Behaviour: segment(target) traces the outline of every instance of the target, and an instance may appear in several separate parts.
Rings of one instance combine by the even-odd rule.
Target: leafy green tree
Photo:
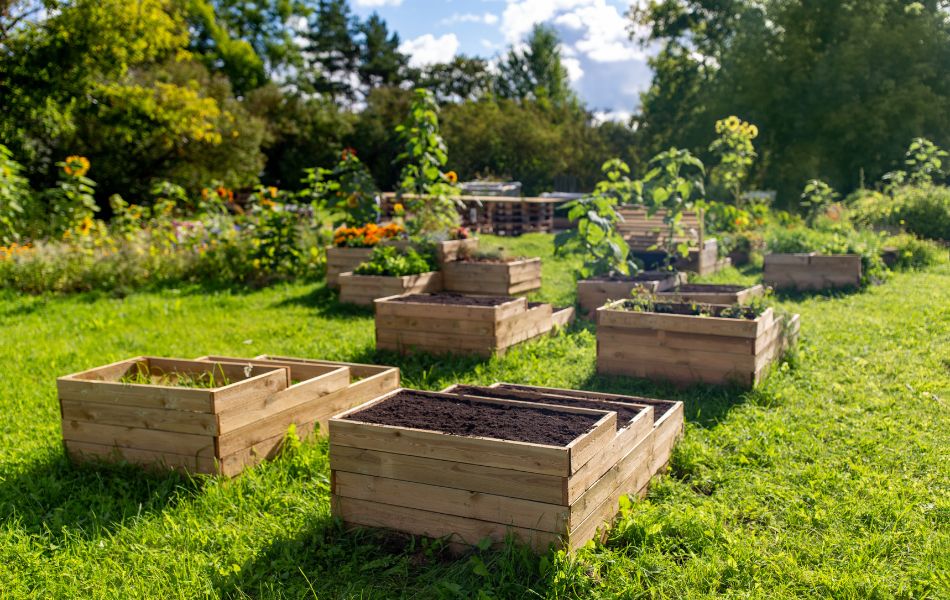
[[[455,55],[450,62],[430,65],[421,70],[417,75],[417,85],[432,90],[439,103],[475,101],[493,92],[495,76],[490,72],[487,60],[480,58]]]
[[[224,21],[211,0],[188,0],[187,8],[189,24],[192,32],[190,48],[211,71],[225,73],[237,93],[243,93],[263,85],[267,81],[264,59],[249,41],[233,36],[228,24]]]
[[[359,63],[357,70],[361,84],[367,90],[381,86],[397,85],[406,79],[408,66],[408,56],[398,51],[400,40],[398,34],[389,32],[386,22],[374,12],[369,18],[356,27],[359,37]]]
[[[526,48],[522,50],[511,48],[499,64],[496,86],[497,92],[501,97],[519,99],[545,99],[556,105],[575,102],[575,96],[569,86],[568,73],[561,60],[560,41],[555,31],[547,25],[536,24],[526,42]]]
[[[270,76],[282,74],[291,68],[300,66],[302,59],[300,49],[296,41],[295,21],[310,15],[311,7],[311,0],[211,0],[218,20],[227,30],[231,37],[248,43],[262,62],[266,73]]]
[[[360,56],[360,48],[355,38],[354,33],[358,26],[355,19],[351,14],[347,0],[319,0],[310,20],[308,30],[304,36],[306,40],[305,52],[310,58],[303,79],[307,88],[315,92],[325,94],[336,101],[345,102],[354,100],[356,93],[351,77],[357,73]]]

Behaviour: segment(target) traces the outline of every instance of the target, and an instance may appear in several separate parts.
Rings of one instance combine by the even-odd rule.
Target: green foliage
[[[7,245],[20,240],[25,232],[25,211],[31,202],[32,192],[26,179],[21,174],[22,166],[13,159],[11,151],[5,146],[0,143],[0,245]]]
[[[399,186],[399,195],[403,200],[409,215],[405,226],[411,235],[442,235],[459,224],[457,176],[453,171],[442,172],[448,160],[447,148],[440,131],[438,113],[439,109],[431,90],[416,89],[407,122],[395,128],[404,143],[404,151],[395,159],[403,163]]]
[[[411,247],[401,249],[394,246],[376,246],[373,250],[369,261],[360,264],[353,272],[358,275],[389,276],[397,277],[422,274],[436,270],[434,263],[434,257],[428,253],[422,253]]]
[[[855,222],[867,226],[897,230],[903,230],[921,237],[938,240],[950,240],[950,188],[942,186],[904,186],[897,188],[892,188],[888,194],[870,191],[860,192],[849,198],[849,208]]]
[[[333,222],[335,227],[343,225],[358,226],[368,223],[376,223],[379,215],[379,207],[376,201],[378,190],[367,168],[359,159],[354,150],[348,148],[343,150],[340,160],[332,170],[321,168],[305,170],[304,188],[301,192],[301,198],[306,201],[318,204],[319,208],[329,210],[334,216]]]
[[[946,250],[931,242],[923,241],[910,234],[901,234],[884,239],[883,249],[893,252],[894,263],[889,267],[896,270],[912,270],[923,269],[938,264],[942,255],[946,254]]]
[[[812,224],[816,218],[824,214],[831,205],[841,196],[826,183],[820,180],[813,180],[807,181],[800,198],[800,205],[805,209],[807,221]]]
[[[715,128],[719,136],[709,147],[709,151],[720,160],[710,173],[710,177],[713,183],[730,194],[734,204],[738,207],[742,204],[743,187],[749,175],[749,171],[757,156],[752,142],[759,134],[756,126],[741,120],[737,117],[732,116],[727,119],[717,121]]]
[[[634,183],[629,179],[630,167],[620,159],[612,159],[603,165],[602,170],[605,178],[598,183],[591,195],[569,202],[565,206],[569,218],[577,227],[558,233],[555,239],[555,254],[562,254],[569,251],[580,255],[584,263],[577,269],[578,279],[604,275],[635,275],[640,268],[629,257],[629,247],[617,229],[617,225],[622,219],[616,209],[618,205],[629,203],[632,197]]]
[[[247,12],[256,10],[252,2],[244,2],[237,4],[231,0],[214,2],[210,0],[188,0],[187,5],[189,21],[193,30],[190,46],[191,50],[201,57],[202,61],[209,70],[221,72],[226,75],[231,84],[238,93],[243,93],[263,85],[266,80],[263,58],[247,40],[233,37],[225,20],[238,20],[246,22],[246,17],[254,17]],[[229,6],[221,6],[224,10],[217,9],[216,4]]]
[[[943,161],[949,154],[937,146],[930,140],[923,138],[915,138],[911,143],[905,155],[905,161],[908,171],[896,171],[885,174],[882,178],[892,186],[900,186],[906,184],[917,186],[925,186],[933,184],[935,178],[939,178],[944,175]]]
[[[526,41],[526,47],[522,49],[511,48],[499,65],[496,86],[497,94],[503,98],[543,100],[556,106],[576,102],[575,96],[570,88],[567,71],[562,62],[559,38],[554,29],[542,24],[535,24]]]
[[[51,236],[58,237],[89,222],[99,209],[94,197],[95,182],[86,176],[91,164],[84,156],[71,156],[56,165],[62,170],[57,187],[46,190],[43,195],[45,203],[50,214],[49,227],[46,233]]]
[[[635,181],[632,188],[636,202],[645,206],[649,216],[663,211],[663,222],[668,227],[662,239],[663,249],[666,253],[665,263],[667,269],[671,269],[677,255],[687,257],[689,250],[688,244],[676,239],[682,237],[684,232],[681,223],[683,212],[690,210],[698,203],[703,203],[705,198],[705,168],[701,160],[694,156],[687,150],[682,150],[674,147],[655,156],[648,164],[648,170],[641,180]]]
[[[853,254],[860,255],[862,260],[862,283],[866,284],[883,280],[887,273],[881,257],[883,243],[883,239],[880,235],[870,231],[855,229],[853,225],[840,217],[836,220],[828,216],[823,215],[815,218],[811,227],[797,226],[774,226],[768,229],[766,235],[766,246],[771,253],[800,253],[815,252],[821,254]]]
[[[269,276],[281,277],[293,275],[304,257],[304,252],[298,245],[297,231],[299,224],[298,216],[285,207],[278,205],[269,198],[259,199],[255,203],[252,214],[255,218],[248,223],[251,247],[250,259],[253,267]],[[257,196],[264,196],[264,192],[259,192]]]

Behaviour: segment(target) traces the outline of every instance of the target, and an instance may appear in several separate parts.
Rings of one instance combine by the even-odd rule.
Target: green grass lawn
[[[564,334],[525,345],[498,360],[409,358],[374,353],[371,312],[341,307],[321,285],[288,285],[251,293],[168,290],[116,299],[105,295],[36,298],[5,295],[0,302],[0,597],[183,598],[218,597],[320,597],[555,598],[722,597],[950,598],[950,263],[925,272],[895,275],[888,283],[859,293],[781,299],[782,306],[803,314],[801,350],[753,393],[703,387],[686,389],[594,374],[595,339],[592,327],[580,323]],[[558,554],[537,558],[515,547],[448,561],[435,546],[364,532],[347,532],[331,520],[328,501],[329,475],[325,439],[292,445],[282,457],[232,480],[149,475],[135,468],[73,467],[62,454],[55,377],[138,354],[189,357],[207,354],[280,354],[400,365],[406,385],[436,389],[455,381],[487,383],[503,380],[668,397],[687,402],[687,429],[668,474],[656,479],[648,498],[626,510],[605,541],[570,557]],[[569,263],[551,259],[551,237],[535,235],[513,240],[494,238],[517,253],[545,256],[543,298],[562,304],[573,301]],[[755,281],[756,272],[729,273],[740,281]]]

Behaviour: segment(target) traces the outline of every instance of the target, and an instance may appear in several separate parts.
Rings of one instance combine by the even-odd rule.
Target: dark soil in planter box
[[[391,299],[392,302],[408,302],[426,304],[453,305],[468,306],[478,306],[487,307],[500,306],[517,299],[516,298],[499,296],[495,297],[489,296],[468,296],[460,294],[448,293],[440,293],[436,294],[426,294],[410,295]]]
[[[677,405],[677,402],[647,398],[636,397],[636,402],[648,405],[654,407],[654,422],[658,422],[663,416]],[[531,392],[539,392],[538,387],[523,385],[502,383],[491,389],[495,390],[502,389]],[[622,402],[631,402],[631,397],[618,395],[597,392],[597,399]],[[582,391],[564,390],[553,390],[541,393],[546,393],[570,395],[580,397],[583,393]]]
[[[501,399],[581,408],[617,412],[617,430],[624,429],[636,416],[640,414],[641,410],[633,406],[617,404],[605,404],[605,400],[576,398],[559,398],[547,396],[540,393],[475,386],[457,386],[448,393],[470,395]]]
[[[404,391],[356,413],[349,415],[346,419],[374,424],[413,428],[469,437],[483,437],[556,446],[565,446],[592,429],[604,415],[561,412],[546,409],[505,405],[436,396],[416,391]]]

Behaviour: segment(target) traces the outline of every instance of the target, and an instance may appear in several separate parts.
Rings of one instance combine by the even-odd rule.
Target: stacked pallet
[[[295,425],[300,435],[307,435],[318,426],[325,427],[330,416],[398,387],[398,368],[296,359],[207,357],[197,360],[138,357],[57,379],[65,449],[73,459],[114,460],[191,472],[234,476],[250,466],[276,455],[290,425]]]
[[[652,269],[663,263],[666,256],[664,249],[669,233],[669,226],[663,222],[666,213],[660,211],[651,216],[644,208],[625,207],[618,211],[623,220],[618,224],[618,230],[627,242],[634,257],[644,262],[646,268]],[[680,222],[681,232],[673,238],[675,244],[685,243],[690,248],[687,257],[677,257],[674,266],[680,270],[696,272],[700,275],[712,274],[728,264],[718,256],[718,243],[716,239],[705,237],[702,211],[684,211]]]
[[[497,544],[510,535],[541,552],[552,546],[575,550],[590,541],[616,514],[620,496],[645,493],[650,477],[663,467],[683,426],[682,404],[641,398],[500,384],[492,387],[453,387],[445,393],[398,391],[340,415],[330,421],[330,451],[333,514],[352,526],[375,527],[448,540],[459,548],[469,547],[487,538]],[[517,420],[525,416],[545,432],[557,429],[565,420],[584,419],[589,425],[583,433],[556,443],[534,443],[503,438],[504,434],[469,436],[405,425],[381,424],[374,417],[406,394],[434,405],[443,402],[448,412],[460,405],[473,414],[502,412]]]
[[[436,353],[467,353],[485,357],[504,354],[507,349],[522,342],[547,334],[556,326],[566,325],[573,317],[573,308],[555,311],[549,303],[528,303],[524,297],[470,297],[453,294],[416,294],[375,300],[376,349],[400,352],[421,351]]]
[[[763,282],[778,289],[791,289],[803,291],[833,288],[848,288],[860,286],[862,277],[862,258],[858,255],[819,255],[815,253],[803,254],[770,254],[765,256],[763,276]]]
[[[460,197],[459,214],[464,225],[483,233],[490,233],[498,235],[518,235],[531,232],[552,232],[554,225],[554,209],[564,200],[557,198],[482,196],[466,195]],[[395,194],[390,193],[382,195],[381,210],[382,218],[391,218],[395,215],[394,207],[397,202]]]
[[[631,376],[686,384],[700,382],[719,384],[736,384],[751,388],[763,378],[771,364],[780,358],[785,349],[796,340],[799,328],[799,315],[792,315],[788,321],[777,316],[771,307],[755,318],[727,318],[718,316],[731,307],[710,305],[706,307],[710,314],[702,316],[683,314],[691,307],[674,303],[657,303],[670,309],[665,312],[652,312],[626,309],[624,300],[597,309],[597,369],[599,373]]]

